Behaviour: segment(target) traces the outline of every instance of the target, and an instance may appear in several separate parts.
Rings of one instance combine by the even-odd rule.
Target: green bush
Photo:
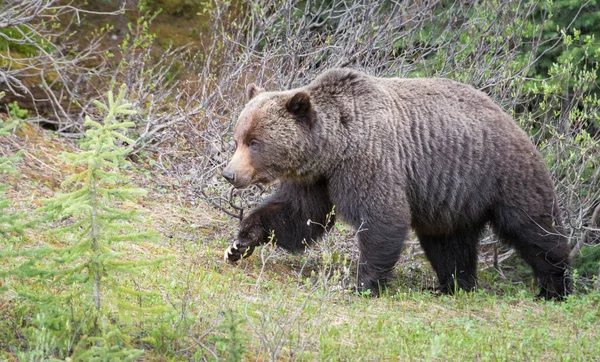
[[[574,268],[577,269],[579,274],[588,278],[592,278],[595,277],[600,278],[600,248],[599,244],[594,246],[583,246],[580,252],[579,257],[575,260],[574,264]]]

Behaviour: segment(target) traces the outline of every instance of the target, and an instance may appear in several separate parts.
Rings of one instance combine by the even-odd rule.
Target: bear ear
[[[264,89],[257,86],[253,83],[252,83],[248,85],[246,89],[246,98],[248,102],[259,94],[265,91],[264,90]]]
[[[310,97],[308,93],[300,91],[295,94],[291,99],[289,99],[286,105],[286,109],[292,114],[298,117],[305,117],[309,115],[312,109]]]
[[[316,115],[311,104],[310,95],[306,92],[300,91],[295,94],[287,101],[286,106],[287,111],[294,115],[297,121],[302,123],[306,125],[310,128],[314,123],[316,119]]]

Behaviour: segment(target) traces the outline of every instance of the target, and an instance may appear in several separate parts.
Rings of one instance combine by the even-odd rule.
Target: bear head
[[[234,129],[235,152],[231,160],[221,174],[236,188],[243,188],[256,183],[268,184],[282,178],[301,179],[300,171],[308,162],[314,147],[313,127],[317,119],[317,115],[309,92],[303,89],[281,92],[267,92],[251,83],[247,88],[246,95],[248,102],[239,117]]]

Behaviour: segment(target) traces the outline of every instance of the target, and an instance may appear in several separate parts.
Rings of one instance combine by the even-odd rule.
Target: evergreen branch
[[[92,104],[93,103],[96,106],[108,112],[109,110],[108,106],[101,102],[97,100],[93,100]],[[90,117],[86,117],[86,122],[87,120]]]
[[[143,240],[146,241],[155,240],[158,238],[158,234],[156,232],[152,231],[145,231],[147,232],[131,233],[124,235],[115,235],[111,237],[115,241],[139,241]]]
[[[117,132],[111,132],[111,136],[112,135],[116,138],[130,145],[131,145],[135,144],[135,140],[132,139],[124,135]]]
[[[87,127],[95,127],[99,129],[103,128],[101,124],[97,122],[92,120],[89,116],[86,116],[84,126]],[[89,129],[86,133],[90,132]]]
[[[119,302],[118,305],[121,309],[133,311],[141,313],[154,313],[152,314],[161,313],[168,311],[168,308],[161,306],[145,307],[141,307],[131,304],[123,302]]]

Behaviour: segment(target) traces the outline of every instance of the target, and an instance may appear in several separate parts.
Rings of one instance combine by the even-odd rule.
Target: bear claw
[[[229,262],[233,263],[237,262],[240,258],[240,253],[238,247],[238,243],[236,240],[234,243],[229,245],[225,251],[224,254],[224,258],[225,262]]]
[[[241,259],[249,257],[254,251],[254,247],[240,246],[240,242],[236,240],[234,243],[230,244],[224,252],[224,261],[235,264],[237,262]]]

